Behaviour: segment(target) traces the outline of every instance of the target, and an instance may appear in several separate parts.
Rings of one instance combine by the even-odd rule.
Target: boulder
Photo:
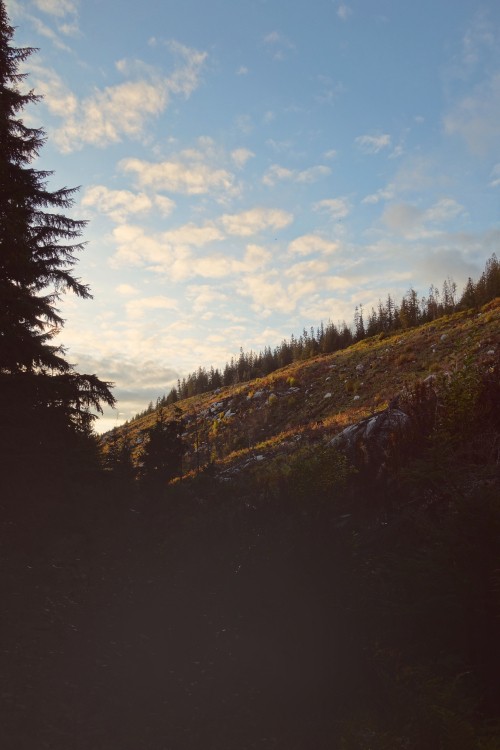
[[[347,427],[330,441],[330,446],[338,448],[344,452],[356,468],[377,481],[383,480],[386,476],[389,465],[394,461],[395,457],[401,453],[411,437],[412,419],[398,407],[390,407],[382,411]]]

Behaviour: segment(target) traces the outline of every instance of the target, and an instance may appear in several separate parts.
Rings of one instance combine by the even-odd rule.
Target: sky
[[[13,44],[39,48],[26,62],[27,84],[44,99],[23,112],[26,124],[44,128],[48,139],[34,167],[53,171],[50,188],[81,186],[69,215],[89,221],[82,238],[87,242],[73,273],[90,286],[95,299],[86,302],[66,294],[59,305],[66,324],[58,338],[79,372],[90,372],[114,383],[118,405],[97,423],[99,433],[127,420],[198,367],[221,367],[241,350],[262,350],[323,321],[351,323],[356,304],[368,311],[390,293],[398,299],[412,286],[422,295],[449,276],[462,288],[469,275],[477,279],[487,258],[500,249],[500,2],[463,0],[224,0],[6,0],[9,17],[16,30]]]

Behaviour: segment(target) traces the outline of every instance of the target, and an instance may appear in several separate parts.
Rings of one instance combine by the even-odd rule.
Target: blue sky
[[[389,292],[399,298],[411,285],[423,294],[450,275],[461,288],[469,275],[477,277],[490,254],[500,248],[500,3],[462,0],[354,0],[345,3],[328,0],[185,0],[178,2],[108,0],[6,0],[17,46],[34,45],[40,50],[28,60],[29,84],[45,99],[24,113],[30,124],[45,128],[48,139],[36,167],[54,170],[52,187],[82,186],[71,214],[89,221],[76,274],[92,286],[93,302],[64,297],[62,313],[67,322],[59,337],[78,370],[116,381],[117,410],[99,421],[100,432],[130,417],[198,366],[223,366],[240,348],[258,350],[322,321],[352,321],[355,304],[369,309]]]

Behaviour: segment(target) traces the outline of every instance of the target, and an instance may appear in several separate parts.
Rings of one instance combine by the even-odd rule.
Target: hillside
[[[345,350],[290,365],[268,377],[176,403],[183,416],[183,479],[153,484],[121,472],[108,461],[117,442],[131,443],[137,465],[159,415],[149,414],[104,438],[107,471],[69,473],[45,492],[37,482],[19,485],[10,505],[3,499],[0,544],[3,607],[1,669],[5,685],[0,715],[5,748],[20,750],[42,747],[52,750],[255,750],[496,750],[500,747],[498,615],[500,611],[500,383],[499,379],[500,303],[498,299],[477,311],[458,313],[397,335],[367,339]],[[412,416],[411,430],[396,431],[375,455],[375,464],[387,464],[382,478],[330,443],[350,425],[364,425],[360,456],[369,454],[368,433],[382,435],[379,419],[407,413]],[[165,411],[166,420],[179,418],[173,406]]]
[[[385,408],[397,395],[428,378],[456,372],[467,362],[486,368],[495,362],[500,348],[500,298],[477,311],[471,310],[456,313],[415,328],[389,335],[382,334],[362,341],[338,352],[294,363],[263,378],[179,401],[173,406],[163,407],[166,422],[182,412],[184,449],[183,470],[184,476],[211,463],[215,471],[230,472],[249,464],[253,460],[261,461],[278,453],[291,453],[306,441],[327,441],[345,427]],[[117,430],[120,439],[126,434],[133,447],[134,460],[139,463],[146,430],[154,424],[157,414],[151,413]],[[102,438],[105,449],[112,439],[109,433]]]

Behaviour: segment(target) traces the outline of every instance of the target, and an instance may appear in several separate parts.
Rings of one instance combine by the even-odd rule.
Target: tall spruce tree
[[[113,405],[114,398],[110,390],[111,383],[103,382],[95,375],[79,374],[65,358],[64,349],[51,342],[64,323],[57,308],[62,293],[70,291],[82,298],[91,298],[88,287],[80,282],[72,273],[77,253],[84,245],[79,241],[85,222],[68,218],[63,212],[72,206],[77,188],[50,191],[47,186],[51,172],[34,169],[32,165],[45,141],[45,131],[26,126],[20,116],[23,108],[40,100],[36,93],[22,89],[25,74],[19,73],[19,67],[35,50],[31,48],[17,48],[11,45],[14,32],[7,15],[4,0],[0,0],[0,362],[0,456],[43,464],[51,460],[55,446],[67,446],[70,436],[89,436],[95,412],[102,412],[101,403]]]

